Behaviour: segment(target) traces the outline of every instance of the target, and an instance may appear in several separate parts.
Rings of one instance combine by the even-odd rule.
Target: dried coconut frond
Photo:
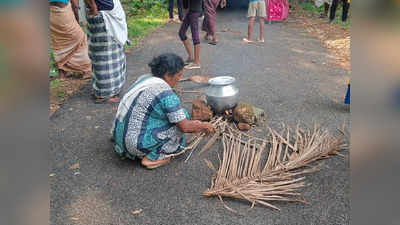
[[[306,203],[299,192],[306,184],[304,174],[314,172],[319,169],[309,163],[326,158],[336,153],[344,148],[343,137],[337,138],[331,136],[328,132],[316,126],[311,130],[304,131],[297,126],[295,130],[285,128],[282,135],[269,127],[269,136],[264,139],[250,137],[252,136],[243,137],[241,132],[234,131],[232,128],[227,127],[227,131],[223,133],[222,141],[223,147],[222,160],[217,171],[211,162],[207,161],[208,166],[216,173],[212,179],[210,188],[202,194],[206,196],[218,196],[222,201],[222,197],[226,197],[242,199],[250,202],[253,208],[256,203],[280,210],[270,202],[277,201],[290,201]],[[231,209],[225,205],[226,208]]]

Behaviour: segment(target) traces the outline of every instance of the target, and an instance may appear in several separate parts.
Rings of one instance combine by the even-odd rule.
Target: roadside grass
[[[53,79],[55,80],[51,80],[50,83],[50,88],[53,88],[58,87],[63,85],[63,82],[62,81],[58,79]]]
[[[324,6],[318,7],[315,6],[314,1],[310,2],[306,2],[296,3],[299,5],[303,8],[303,10],[310,12],[311,13],[307,15],[313,17],[317,16],[319,17],[324,11]],[[349,13],[348,18],[346,22],[346,24],[342,24],[341,18],[342,16],[342,4],[339,4],[336,12],[336,16],[333,22],[335,24],[337,24],[344,28],[349,29],[350,27],[350,14],[351,14],[349,10]],[[326,21],[328,22],[329,19],[327,17]],[[329,12],[328,15],[329,17]]]
[[[49,76],[50,78],[54,78],[58,76],[58,71],[54,57],[53,51],[51,47],[49,50]]]
[[[156,28],[168,22],[168,14],[167,7],[162,7],[154,6],[154,7],[146,11],[146,13],[132,16],[127,16],[128,34],[132,44],[133,45],[129,47],[136,47],[140,42],[144,36]]]

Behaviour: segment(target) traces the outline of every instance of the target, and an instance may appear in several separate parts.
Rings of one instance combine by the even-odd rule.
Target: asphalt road
[[[217,198],[204,198],[201,194],[209,185],[212,173],[204,164],[202,157],[215,160],[218,147],[215,146],[200,158],[196,153],[185,163],[186,155],[176,159],[167,166],[151,171],[142,168],[138,162],[126,159],[122,160],[114,154],[108,135],[117,105],[106,104],[100,105],[94,104],[89,95],[91,86],[87,86],[65,103],[51,118],[49,132],[51,147],[50,155],[51,191],[51,225],[73,224],[92,225],[147,224],[248,224],[301,225],[322,224],[350,224],[350,209],[349,198],[350,192],[349,161],[347,152],[345,158],[335,157],[324,161],[319,172],[306,176],[310,185],[303,190],[304,197],[309,201],[309,205],[298,203],[276,203],[281,211],[258,206],[248,212],[250,205],[246,202],[230,200],[225,201],[230,207],[247,212],[244,216],[234,214],[226,210]],[[217,14],[217,31],[229,29],[234,32],[218,32],[220,42],[216,47],[205,43],[201,45],[201,70],[185,72],[185,76],[197,73],[216,75],[230,75],[236,77],[241,100],[265,109],[268,124],[277,128],[281,122],[293,125],[300,121],[310,127],[315,121],[332,130],[344,123],[348,125],[349,109],[342,104],[346,88],[346,71],[330,63],[332,57],[321,44],[293,21],[286,24],[280,23],[265,26],[265,43],[254,45],[245,44],[240,41],[247,31],[246,11],[228,11]],[[186,58],[183,46],[177,37],[178,24],[168,24],[147,36],[143,44],[128,55],[128,81],[126,87],[142,74],[149,72],[147,64],[153,57],[165,52],[174,52]],[[184,83],[185,89],[198,88],[195,84]],[[79,163],[79,168],[70,169],[75,163]],[[131,214],[135,210],[142,210],[138,215]],[[187,95],[183,97],[190,100],[191,96]],[[190,109],[191,104],[184,104]]]

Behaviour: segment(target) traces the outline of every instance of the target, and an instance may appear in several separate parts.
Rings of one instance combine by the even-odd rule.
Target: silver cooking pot
[[[205,92],[207,102],[213,109],[217,113],[223,113],[225,110],[234,108],[238,102],[238,98],[239,90],[235,85],[235,81],[236,81],[234,77],[226,76],[220,76],[212,78],[208,81],[209,85]]]

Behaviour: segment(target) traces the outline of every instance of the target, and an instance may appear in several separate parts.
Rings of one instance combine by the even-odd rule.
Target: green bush
[[[122,0],[122,4],[123,4],[125,9],[127,9],[127,13],[131,16],[146,14],[146,12],[156,9],[160,9],[165,8],[166,10],[167,5],[167,1],[165,0]]]

